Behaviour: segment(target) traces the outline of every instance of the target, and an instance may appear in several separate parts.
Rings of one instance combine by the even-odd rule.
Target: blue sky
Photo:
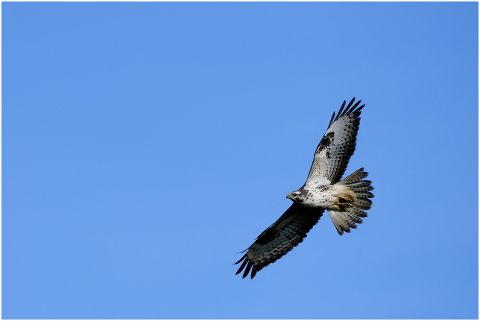
[[[3,318],[315,318],[478,318],[478,3],[2,3],[3,130],[2,297]],[[250,280],[235,276],[240,253],[291,205],[285,196],[305,183],[316,146],[325,132],[332,112],[354,96],[364,103],[356,151],[345,174],[364,166],[373,183],[375,198],[367,219],[353,232],[339,237],[329,217],[324,215],[301,245]]]

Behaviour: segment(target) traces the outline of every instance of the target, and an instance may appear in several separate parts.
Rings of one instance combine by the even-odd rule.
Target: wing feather
[[[361,99],[354,104],[355,98],[353,98],[345,108],[346,101],[344,101],[335,118],[335,113],[334,113],[324,136],[317,147],[306,184],[312,183],[325,185],[334,184],[340,180],[346,169],[349,161],[355,150],[356,144],[356,139],[359,127],[361,111],[364,105],[359,106],[361,102]]]
[[[238,261],[234,264],[242,263],[236,274],[240,274],[245,267],[243,278],[245,278],[251,270],[251,279],[259,271],[269,264],[274,262],[289,252],[294,247],[301,243],[309,231],[318,221],[322,215],[323,209],[303,207],[294,203],[279,219],[259,235],[255,242],[249,247],[247,253]]]

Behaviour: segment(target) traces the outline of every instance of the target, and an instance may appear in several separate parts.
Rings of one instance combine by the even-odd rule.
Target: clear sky
[[[478,3],[2,3],[3,157],[2,282],[3,318],[478,318]],[[332,113],[353,96],[365,102],[356,149],[346,174],[364,166],[375,188],[372,210],[358,229],[339,237],[328,215],[324,215],[302,244],[280,260],[262,270],[253,280],[235,276],[241,252],[292,204],[285,196],[305,183],[316,146],[325,132]]]

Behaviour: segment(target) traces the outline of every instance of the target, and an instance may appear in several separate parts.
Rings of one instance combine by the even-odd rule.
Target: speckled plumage
[[[299,189],[286,196],[294,202],[280,218],[263,232],[259,236],[243,256],[236,264],[242,263],[236,274],[244,271],[243,279],[251,272],[252,279],[261,269],[280,258],[304,240],[309,231],[318,221],[326,208],[338,233],[349,232],[351,228],[356,228],[356,223],[363,223],[361,218],[368,215],[363,211],[371,208],[371,198],[373,198],[371,182],[367,180],[363,180],[368,174],[361,168],[346,178],[341,180],[356,146],[356,139],[359,127],[361,110],[365,105],[358,106],[361,101],[354,103],[354,97],[346,107],[344,101],[337,115],[333,114],[326,132],[316,149],[313,162],[307,179],[304,185]]]

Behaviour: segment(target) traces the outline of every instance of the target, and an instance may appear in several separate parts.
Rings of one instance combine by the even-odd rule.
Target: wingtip
[[[346,108],[347,111],[352,105],[355,100],[355,97],[353,97],[353,98],[349,103],[347,106],[347,110]]]
[[[338,112],[336,119],[342,115],[346,102],[344,99],[342,106],[341,104],[341,107]]]
[[[241,259],[236,263],[234,264],[237,264],[241,262],[243,260],[244,260],[243,262],[237,271],[236,274],[237,275],[244,269],[245,265],[249,262],[247,257],[246,256],[246,255],[241,258],[243,259]]]
[[[359,119],[361,109],[366,105],[364,104],[359,107],[358,107],[362,100],[358,100],[355,104],[353,104],[356,98],[354,96],[350,102],[349,102],[347,106],[346,105],[346,100],[344,100],[338,112],[335,115],[335,111],[332,115],[328,128],[338,119],[343,116],[346,115],[353,113],[358,113],[357,118]]]
[[[253,264],[249,261],[246,267],[242,278],[244,278],[249,274],[250,270],[251,269]]]
[[[335,119],[335,112],[333,112],[331,119],[329,123],[329,127],[328,125],[329,128]]]
[[[239,260],[235,263],[233,265],[239,264],[240,262],[246,258],[247,254],[243,255],[240,259],[241,260]],[[245,252],[243,251],[244,252],[239,252],[241,253]]]
[[[355,113],[353,112],[357,112],[359,113],[361,109],[364,105],[360,106],[362,107],[357,108],[361,102],[361,100],[358,100],[354,105],[353,103],[355,100],[355,96],[350,102],[347,108],[344,112],[345,116],[347,114]]]

